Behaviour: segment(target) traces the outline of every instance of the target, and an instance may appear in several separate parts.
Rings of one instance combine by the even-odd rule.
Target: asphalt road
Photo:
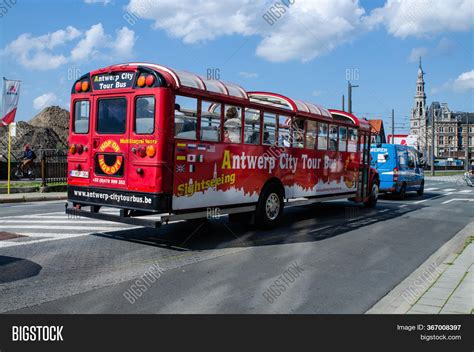
[[[52,202],[6,205],[0,205],[0,230],[26,236],[0,241],[0,312],[27,313],[364,313],[466,225],[474,219],[474,189],[454,182],[427,181],[425,195],[408,194],[406,201],[382,198],[375,209],[367,209],[349,202],[339,201],[285,209],[284,223],[273,231],[260,231],[232,223],[225,217],[205,222],[177,222],[155,230],[82,218],[72,219],[63,214],[64,202]]]

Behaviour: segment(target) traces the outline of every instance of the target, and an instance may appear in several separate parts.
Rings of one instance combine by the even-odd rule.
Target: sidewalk
[[[7,195],[8,194],[0,194],[0,203],[10,203],[29,202],[40,201],[61,200],[67,200],[67,192],[49,192],[45,193],[37,192],[32,193],[15,193]]]
[[[409,276],[366,312],[366,314],[473,314],[474,306],[474,220],[446,243]]]
[[[424,314],[428,313],[439,314],[471,314],[474,308],[474,277],[473,270],[474,246],[472,239],[460,255],[458,255],[448,267],[434,283],[408,311],[407,314]]]

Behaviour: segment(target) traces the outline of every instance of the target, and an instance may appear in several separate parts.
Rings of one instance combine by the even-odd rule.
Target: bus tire
[[[283,196],[283,190],[275,183],[271,183],[265,186],[260,196],[255,215],[255,222],[257,226],[262,229],[269,229],[273,228],[280,222],[282,217],[284,204]]]
[[[379,186],[375,181],[372,186],[372,189],[369,198],[364,204],[365,207],[372,208],[376,206],[378,198],[379,192]]]
[[[417,194],[418,196],[422,196],[424,193],[424,181],[422,181],[422,182],[419,189],[417,190]]]

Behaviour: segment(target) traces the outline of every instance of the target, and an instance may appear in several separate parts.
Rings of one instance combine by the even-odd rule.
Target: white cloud
[[[474,70],[470,70],[472,71],[465,72],[461,74],[454,80],[452,84],[452,88],[456,91],[464,91],[473,90],[474,88]]]
[[[248,72],[242,71],[238,73],[240,74],[239,75],[244,78],[250,79],[251,78],[257,78],[258,76],[258,74],[253,72]]]
[[[466,31],[472,28],[474,25],[472,0],[387,0],[384,7],[374,9],[366,20],[367,25],[371,27],[382,24],[387,28],[388,32],[396,37],[404,38],[410,36],[416,36],[418,37],[450,31]]]
[[[33,100],[33,107],[38,110],[40,110],[48,106],[50,106],[57,103],[58,100],[56,95],[51,92],[49,92],[39,96]]]
[[[171,37],[179,38],[186,43],[197,43],[215,39],[222,36],[237,34],[245,36],[254,35],[260,37],[261,41],[256,50],[257,55],[271,61],[279,62],[291,60],[299,60],[306,61],[330,51],[339,45],[353,38],[364,30],[362,20],[365,11],[357,1],[299,0],[287,6],[279,0],[280,8],[275,9],[275,3],[262,0],[232,0],[220,1],[216,0],[200,1],[188,0],[168,1],[131,0],[127,8],[130,13],[142,18],[153,20],[155,29],[165,30]],[[280,18],[274,21],[269,19],[272,14]]]
[[[45,70],[54,69],[67,63],[85,60],[89,60],[103,58],[112,58],[116,60],[123,60],[131,57],[136,38],[135,37],[135,32],[125,27],[118,29],[115,40],[111,35],[107,35],[104,31],[102,23],[94,25],[84,33],[73,27],[69,26],[65,29],[35,37],[28,33],[23,33],[5,47],[1,52],[16,59],[19,63],[27,68],[37,70]],[[59,52],[58,48],[81,37],[70,53],[66,52]]]
[[[416,62],[418,61],[420,57],[426,57],[428,53],[428,49],[425,47],[416,47],[418,48],[413,48],[410,53],[408,60],[410,62]]]
[[[456,79],[451,79],[449,80],[441,86],[432,88],[431,91],[432,94],[438,94],[439,92],[448,90],[460,93],[470,91],[474,91],[474,69],[460,74]]]

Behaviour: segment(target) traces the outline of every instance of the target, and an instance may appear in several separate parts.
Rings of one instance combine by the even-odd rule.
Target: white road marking
[[[431,199],[423,199],[425,200],[421,200],[419,201],[413,202],[413,204],[417,204],[425,202]]]
[[[399,205],[400,208],[409,206],[405,204],[401,204],[403,205]]]
[[[461,191],[457,192],[459,193],[470,193],[474,191],[472,190],[463,190]]]
[[[448,192],[456,191],[456,189],[444,189],[441,191]]]
[[[437,190],[440,188],[426,188],[425,191],[432,191]]]
[[[454,201],[465,201],[474,202],[474,199],[460,198],[455,198],[451,199],[441,203],[442,204],[447,204]]]
[[[377,212],[382,213],[390,211],[390,209],[384,209]]]

